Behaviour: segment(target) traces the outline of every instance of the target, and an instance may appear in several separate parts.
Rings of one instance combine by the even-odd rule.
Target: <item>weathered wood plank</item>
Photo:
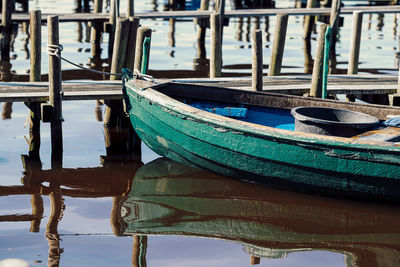
[[[329,15],[331,10],[330,8],[284,8],[280,9],[258,9],[236,10],[225,11],[225,17],[257,17],[272,16],[285,13],[292,16],[303,15]],[[136,12],[135,17],[141,18],[149,18],[153,19],[158,18],[208,18],[213,11],[203,11],[199,10],[197,11],[167,11],[159,12],[137,13]],[[85,13],[76,13],[72,14],[57,14],[60,22],[93,21],[105,22],[109,20],[109,14],[99,13],[101,14]],[[352,7],[345,7],[341,8],[341,14],[352,14],[353,12],[358,10],[364,13],[400,13],[400,6],[356,6]],[[17,14],[12,14],[12,20],[18,22],[25,22],[29,21],[29,14],[19,13]],[[42,21],[45,22],[48,15],[52,14],[42,14]],[[125,16],[125,14],[121,14],[121,18]]]

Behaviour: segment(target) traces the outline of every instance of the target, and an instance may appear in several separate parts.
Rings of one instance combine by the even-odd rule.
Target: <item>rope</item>
[[[63,46],[61,44],[57,45],[55,45],[47,44],[48,51],[47,51],[49,55],[55,56],[62,60],[63,60],[72,65],[79,68],[87,71],[105,75],[123,76],[123,73],[113,73],[100,71],[87,68],[77,64],[61,56],[61,51],[63,50]],[[137,79],[143,79],[147,81],[153,82],[154,78],[151,76],[146,74],[142,74],[139,70],[135,69],[134,72],[134,78]]]
[[[73,62],[61,56],[61,51],[63,50],[63,46],[59,44],[60,45],[55,45],[47,44],[48,50],[48,54],[54,56],[58,57],[60,59],[65,61],[70,64],[74,66],[82,69],[85,70],[99,74],[119,76],[123,76],[122,75],[121,73],[112,73],[95,70],[84,67]]]

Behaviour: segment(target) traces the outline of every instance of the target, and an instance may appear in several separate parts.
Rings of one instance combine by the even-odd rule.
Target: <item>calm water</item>
[[[192,169],[161,159],[144,146],[141,161],[113,160],[106,156],[103,122],[97,120],[96,111],[104,109],[92,101],[63,103],[63,124],[64,150],[61,170],[51,170],[51,159],[49,125],[42,123],[40,157],[42,167],[24,166],[20,155],[28,155],[29,132],[25,127],[28,110],[22,103],[13,103],[11,119],[0,119],[0,259],[20,258],[35,266],[146,266],[196,266],[248,266],[259,261],[262,266],[400,266],[400,209],[396,207],[329,199],[274,190],[241,182]],[[176,22],[174,36],[176,42],[171,42],[170,22],[162,20],[145,20],[140,23],[154,28],[150,70],[179,70],[172,75],[193,71],[193,60],[197,57],[195,28],[192,22]],[[396,54],[399,50],[399,31],[395,15],[364,16],[361,55],[361,72],[397,73]],[[230,21],[229,27],[224,30],[224,73],[237,73],[243,75],[250,73],[251,54],[249,32],[254,26],[237,19]],[[86,24],[62,23],[60,31],[65,57],[85,65],[92,57]],[[302,34],[302,17],[290,17],[282,72],[305,73]],[[21,25],[13,51],[12,70],[19,75],[27,74],[29,63],[23,43],[27,37]],[[337,48],[338,71],[346,69],[351,17],[346,15]],[[268,64],[275,19],[270,17],[268,27],[265,19],[261,19],[261,27],[264,31],[264,63]],[[34,1],[29,5],[41,8],[43,12],[59,12],[60,1]],[[135,2],[136,11],[162,10],[163,2]],[[63,12],[73,12],[73,1],[63,1]],[[107,35],[104,35],[101,58],[107,59]],[[289,0],[276,3],[280,7],[290,7],[295,4]],[[43,50],[42,72],[46,72],[47,58]],[[47,40],[47,28],[43,26],[43,48]],[[72,66],[63,63],[63,70],[73,70]],[[316,40],[312,40],[312,56]]]

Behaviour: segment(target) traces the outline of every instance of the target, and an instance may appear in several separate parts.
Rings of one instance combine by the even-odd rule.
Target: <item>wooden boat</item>
[[[160,158],[141,167],[135,175],[130,193],[121,205],[121,218],[124,235],[167,235],[194,236],[227,240],[242,244],[247,252],[257,257],[278,258],[292,252],[316,250],[323,250],[345,254],[349,257],[348,262],[353,262],[353,266],[397,266],[400,259],[400,215],[398,206],[385,205],[328,198],[268,188],[188,167],[167,159]]]
[[[295,191],[299,190],[309,192],[388,201],[400,201],[400,143],[379,139],[381,133],[373,132],[349,138],[299,132],[293,130],[294,120],[289,110],[300,106],[337,108],[361,112],[384,120],[390,115],[400,115],[400,108],[377,105],[353,103],[261,92],[255,92],[191,84],[167,83],[158,83],[135,79],[127,79],[123,90],[128,112],[133,126],[139,136],[152,150],[161,155],[185,164],[202,168],[224,175]],[[233,112],[235,117],[223,116],[209,112],[220,108],[222,114],[231,112],[235,108],[240,109]],[[391,127],[397,135],[390,140],[398,140],[400,128]],[[240,110],[245,109],[247,113],[244,117]]]

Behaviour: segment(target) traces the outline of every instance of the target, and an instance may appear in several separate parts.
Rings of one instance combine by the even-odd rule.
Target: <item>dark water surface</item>
[[[103,122],[97,120],[100,107],[93,101],[63,103],[63,128],[64,148],[62,169],[52,169],[51,160],[49,124],[42,124],[40,155],[41,164],[23,164],[29,149],[29,134],[26,125],[28,110],[21,102],[12,104],[11,119],[0,119],[0,260],[19,257],[33,266],[151,266],[246,266],[258,263],[263,266],[400,266],[400,211],[398,207],[331,199],[274,190],[191,169],[162,159],[143,145],[142,161],[115,159],[108,157],[105,147]],[[192,22],[175,22],[160,20],[146,20],[141,23],[154,28],[150,68],[166,76],[162,71],[177,70],[172,75],[193,75],[193,62],[198,56],[196,45],[196,29]],[[397,73],[396,56],[399,50],[399,31],[396,15],[364,15],[360,73]],[[250,73],[251,53],[249,34],[254,25],[245,20],[234,19],[224,31],[224,74],[245,75]],[[87,25],[80,23],[63,23],[60,30],[64,56],[86,66],[92,55]],[[282,72],[291,73],[306,73],[304,47],[302,39],[302,17],[290,17]],[[29,62],[24,46],[27,37],[21,25],[13,51],[12,70],[19,75],[27,74]],[[344,16],[344,26],[340,31],[340,40],[337,45],[337,73],[346,70],[352,16]],[[271,42],[273,38],[275,18],[261,19],[261,27],[264,31],[264,62],[268,65]],[[43,12],[60,12],[59,1],[34,1],[30,7],[40,7]],[[134,3],[137,11],[162,10],[162,1]],[[73,1],[63,1],[63,12],[73,12]],[[107,35],[104,35],[101,58],[107,59]],[[277,1],[278,7],[293,7],[293,1]],[[43,51],[42,71],[47,73],[47,57]],[[43,49],[47,41],[47,28],[43,27]],[[311,42],[311,55],[315,55],[315,37]],[[63,63],[63,70],[72,70],[73,66]],[[210,46],[208,30],[206,48]]]

